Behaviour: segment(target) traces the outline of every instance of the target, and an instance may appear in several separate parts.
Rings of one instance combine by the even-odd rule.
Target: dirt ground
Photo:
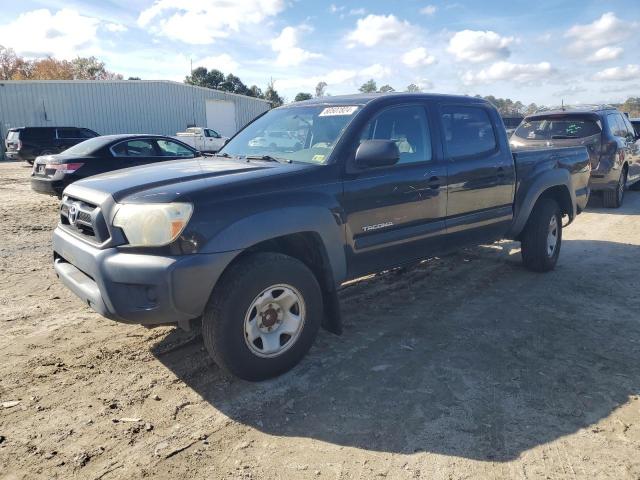
[[[50,237],[57,220],[57,200],[30,192],[25,164],[0,162],[0,480],[43,478],[121,479],[144,478],[362,479],[579,478],[640,479],[640,192],[629,192],[622,210],[590,208],[566,229],[558,269],[548,274],[535,274],[522,269],[517,243],[503,242],[428,261],[408,270],[388,273],[346,288],[341,294],[346,327],[342,337],[322,332],[308,357],[293,371],[275,380],[254,384],[223,377],[208,358],[199,337],[170,328],[147,329],[103,320],[60,285],[52,271]]]

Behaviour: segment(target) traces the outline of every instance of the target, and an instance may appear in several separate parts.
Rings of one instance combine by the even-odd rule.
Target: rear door
[[[636,134],[633,126],[627,117],[623,115],[619,115],[626,129],[626,142],[628,146],[628,153],[629,157],[628,159],[629,169],[628,173],[630,181],[640,180],[640,142],[636,142]]]
[[[440,110],[440,121],[444,151],[448,169],[447,188],[447,244],[452,247],[459,243],[470,244],[482,241],[489,241],[504,235],[512,219],[515,177],[515,166],[509,147],[497,128],[503,128],[495,110],[483,105],[455,104],[442,104]]]
[[[377,113],[362,130],[359,141],[370,139],[395,139],[400,151],[400,159],[398,164],[386,167],[349,170],[345,175],[342,204],[346,215],[347,252],[350,278],[437,253],[442,246],[445,229],[444,217],[446,212],[446,167],[442,162],[437,149],[437,137],[432,126],[436,115],[429,115],[428,106],[419,102],[407,105],[388,107]],[[353,153],[358,148],[354,144]]]

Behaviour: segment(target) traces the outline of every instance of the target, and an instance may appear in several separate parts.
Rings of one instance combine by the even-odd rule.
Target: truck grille
[[[65,197],[62,202],[60,208],[60,222],[68,229],[88,240],[94,243],[102,243],[109,239],[109,234],[101,209],[97,206],[81,200],[70,197]]]

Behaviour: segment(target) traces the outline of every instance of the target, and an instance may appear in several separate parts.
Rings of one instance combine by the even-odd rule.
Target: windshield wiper
[[[265,161],[281,163],[285,162],[287,163],[291,163],[291,161],[286,159],[279,159],[275,157],[268,155],[247,155],[245,158],[248,160],[261,160]]]
[[[231,157],[228,153],[224,152],[225,153],[215,153],[214,156],[219,157],[229,158]]]
[[[553,135],[552,134],[551,139],[572,139],[579,138],[578,136],[564,135]]]

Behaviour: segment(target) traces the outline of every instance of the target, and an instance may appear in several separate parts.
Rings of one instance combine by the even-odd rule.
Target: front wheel
[[[315,340],[322,319],[322,297],[320,288],[314,274],[305,264],[294,258],[278,253],[257,253],[238,260],[220,279],[204,312],[202,326],[203,339],[208,352],[222,369],[245,380],[258,381],[279,375],[294,367],[306,354]]]
[[[523,233],[521,241],[521,252],[525,267],[535,272],[545,272],[554,269],[560,252],[562,237],[562,217],[560,209],[556,201],[548,198],[543,198],[538,201],[533,210]]]

